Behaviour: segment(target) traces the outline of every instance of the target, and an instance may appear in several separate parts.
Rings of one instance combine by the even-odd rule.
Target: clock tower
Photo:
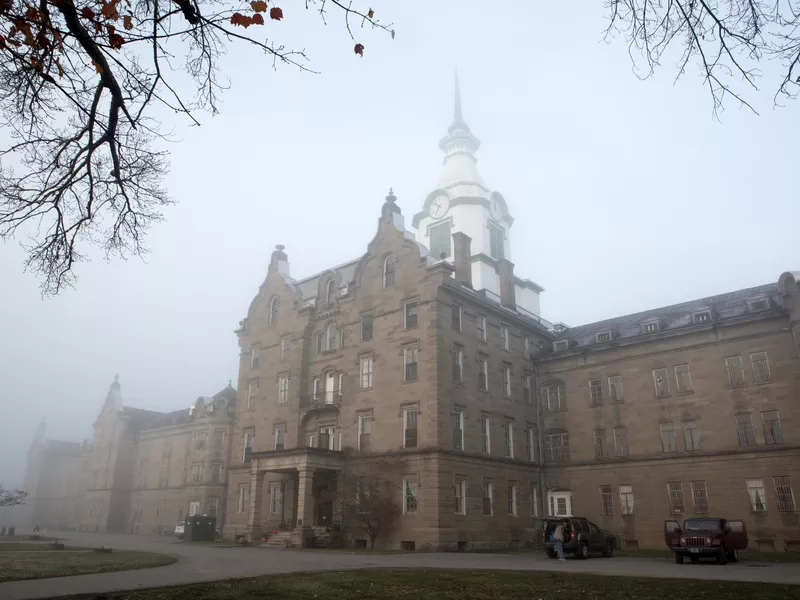
[[[502,194],[489,188],[478,173],[475,154],[481,143],[471,132],[462,115],[459,81],[456,72],[455,82],[454,118],[445,136],[439,141],[439,148],[444,152],[443,170],[436,188],[427,195],[421,212],[414,215],[412,223],[418,232],[418,238],[430,251],[430,255],[436,259],[453,259],[453,233],[462,232],[471,238],[472,268],[472,280],[475,290],[486,289],[488,297],[500,298],[499,262],[504,259],[511,261],[509,233],[514,220],[509,213],[507,204]],[[538,295],[543,289],[531,281],[515,278],[516,300],[521,311],[539,315]]]

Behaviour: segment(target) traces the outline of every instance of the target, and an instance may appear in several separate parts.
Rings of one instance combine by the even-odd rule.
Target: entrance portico
[[[290,476],[289,480],[294,482],[294,495],[289,526],[293,528],[292,541],[294,546],[303,547],[311,546],[312,528],[317,525],[330,526],[341,511],[338,500],[338,475],[343,469],[343,457],[341,452],[320,448],[307,447],[286,450],[258,452],[251,455],[250,503],[248,514],[248,532],[251,540],[257,540],[265,533],[262,512],[266,489],[265,484],[266,474],[271,472]]]

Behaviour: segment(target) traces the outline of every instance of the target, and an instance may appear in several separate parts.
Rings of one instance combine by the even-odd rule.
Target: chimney
[[[502,306],[514,310],[516,309],[514,275],[513,271],[514,265],[506,259],[501,259],[498,264],[501,302]]]
[[[471,238],[462,232],[457,232],[453,234],[454,252],[455,280],[460,283],[472,288],[471,271]]]

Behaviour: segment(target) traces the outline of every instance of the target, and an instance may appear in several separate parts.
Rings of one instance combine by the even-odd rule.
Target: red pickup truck
[[[722,518],[705,517],[685,519],[682,528],[677,520],[665,520],[665,540],[668,547],[674,556],[676,563],[682,564],[687,555],[692,562],[698,562],[700,558],[711,557],[715,558],[719,564],[726,564],[728,560],[737,561],[739,551],[747,548],[748,538],[744,522],[740,520],[729,520]]]

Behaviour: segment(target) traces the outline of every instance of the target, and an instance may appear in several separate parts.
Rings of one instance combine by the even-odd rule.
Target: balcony
[[[333,391],[325,391],[307,396],[300,397],[300,407],[302,411],[323,410],[327,408],[333,408],[340,409],[342,401],[342,394],[337,390]]]

